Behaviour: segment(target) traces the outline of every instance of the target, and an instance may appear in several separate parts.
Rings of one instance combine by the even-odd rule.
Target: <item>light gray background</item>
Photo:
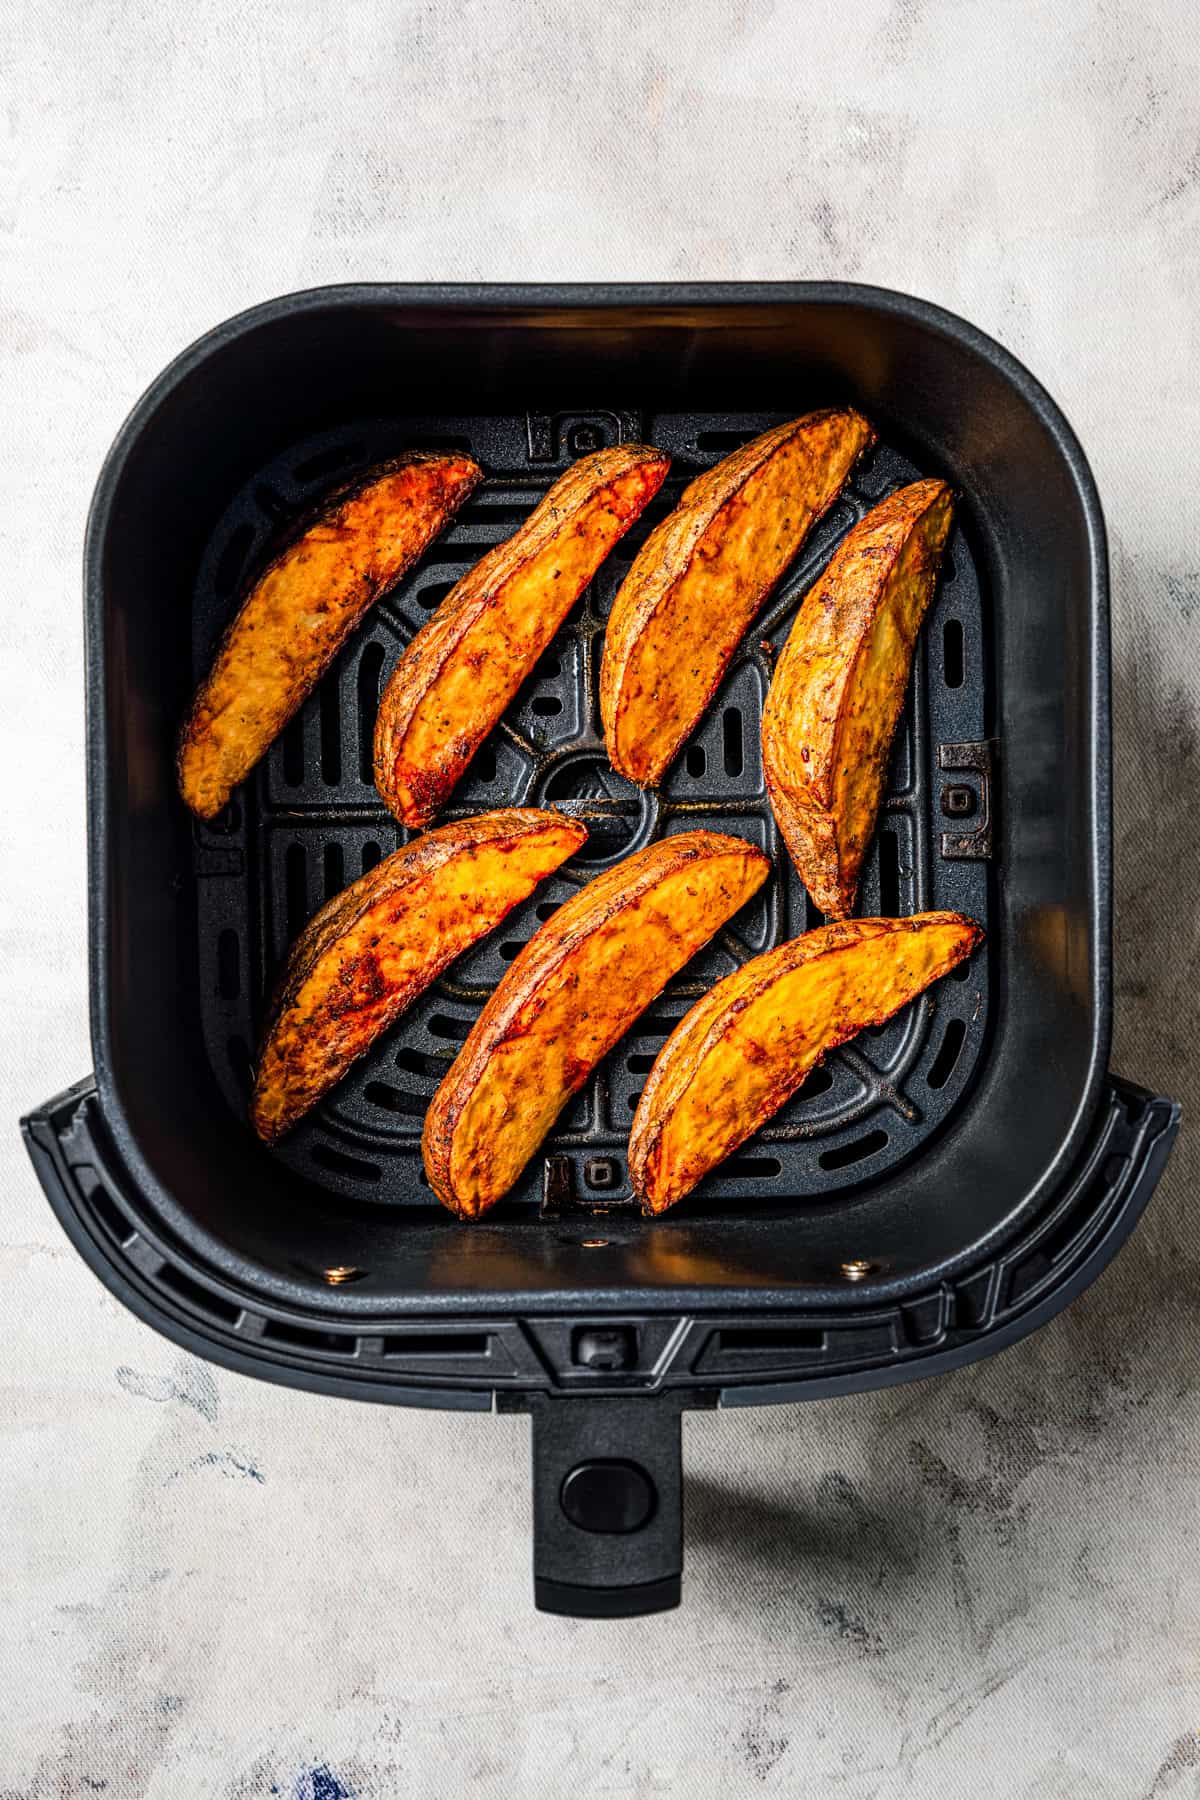
[[[1200,1794],[1196,1159],[1186,1135],[1144,1227],[1105,1279],[1039,1337],[953,1378],[838,1403],[687,1421],[689,1557],[684,1611],[642,1623],[579,1624],[536,1617],[529,1594],[527,1424],[334,1404],[210,1370],[151,1334],[108,1298],[58,1234],[16,1140],[15,1117],[91,1067],[86,1023],[79,551],[89,493],[104,450],[133,400],[178,348],[231,312],[284,290],[356,278],[857,278],[907,289],[957,308],[1024,358],[1066,408],[1091,456],[1112,529],[1117,730],[1118,1068],[1200,1107],[1196,1044],[1200,546],[1196,502],[1200,398],[1200,59],[1188,0],[1024,6],[857,0],[857,4],[397,4],[367,0],[122,5],[2,0],[0,195],[2,994],[0,1797],[260,1797],[768,1795],[1164,1800]]]

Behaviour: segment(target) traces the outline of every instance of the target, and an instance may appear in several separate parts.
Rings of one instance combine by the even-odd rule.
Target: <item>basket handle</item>
[[[534,1603],[541,1611],[575,1617],[631,1617],[668,1610],[679,1605],[682,1570],[681,1394],[652,1396],[568,1397],[528,1396],[532,1427]]]

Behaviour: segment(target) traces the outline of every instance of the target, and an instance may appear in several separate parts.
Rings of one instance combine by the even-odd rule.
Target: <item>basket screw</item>
[[[337,1266],[323,1271],[324,1280],[330,1285],[342,1285],[362,1279],[367,1271],[351,1266]]]
[[[876,1265],[864,1260],[853,1260],[841,1264],[841,1272],[848,1281],[857,1282],[864,1280],[874,1269]]]

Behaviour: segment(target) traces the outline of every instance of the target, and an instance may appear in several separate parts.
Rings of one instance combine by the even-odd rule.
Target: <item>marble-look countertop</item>
[[[1062,403],[1092,459],[1112,531],[1116,727],[1117,1068],[1200,1109],[1197,1047],[1200,719],[1200,31],[1186,0],[1064,0],[1055,7],[862,0],[857,6],[677,0],[670,9],[371,0],[11,3],[0,9],[0,370],[2,822],[0,1073],[3,1089],[0,1394],[0,1795],[5,1800],[204,1800],[674,1795],[1169,1800],[1200,1794],[1200,1636],[1197,1141],[1185,1133],[1145,1224],[1113,1267],[1064,1317],[1003,1356],[937,1381],[835,1402],[686,1420],[688,1562],[684,1611],[642,1622],[589,1624],[540,1618],[529,1603],[527,1423],[338,1404],[235,1377],[190,1359],[140,1325],[100,1288],[59,1234],[18,1146],[15,1117],[91,1067],[86,1018],[79,554],[88,497],[103,452],[131,403],[176,350],[227,314],[279,291],[356,278],[850,278],[912,290],[962,312],[1023,357]]]

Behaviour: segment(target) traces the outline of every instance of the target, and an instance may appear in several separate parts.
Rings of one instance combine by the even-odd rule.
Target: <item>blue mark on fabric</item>
[[[302,1772],[297,1781],[293,1794],[293,1800],[354,1800],[353,1792],[343,1786],[326,1764],[322,1764]]]

